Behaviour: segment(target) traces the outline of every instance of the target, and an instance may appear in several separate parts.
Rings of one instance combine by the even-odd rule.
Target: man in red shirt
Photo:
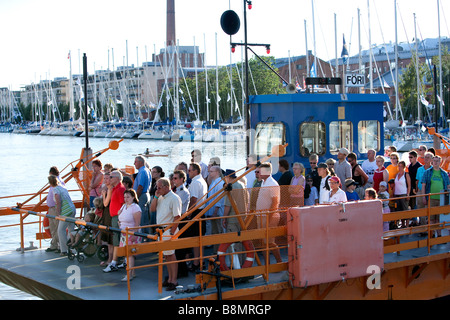
[[[110,216],[113,217],[117,217],[118,213],[118,212],[124,203],[124,192],[126,189],[124,185],[122,183],[123,177],[120,171],[112,171],[110,175],[111,179],[111,184],[113,187],[110,204]]]
[[[111,196],[110,205],[111,227],[119,229],[118,218],[118,212],[124,203],[124,192],[126,189],[122,182],[123,177],[120,171],[115,170],[110,173],[110,179],[112,188],[112,192]],[[113,246],[118,247],[120,243],[120,233],[114,233],[113,238]],[[106,272],[117,271],[117,266],[109,264],[103,271]]]

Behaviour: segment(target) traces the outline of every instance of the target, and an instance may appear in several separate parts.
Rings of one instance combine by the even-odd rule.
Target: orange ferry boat
[[[308,207],[291,205],[283,201],[275,211],[256,211],[252,204],[254,194],[262,192],[264,188],[247,190],[245,205],[242,207],[242,192],[228,187],[255,169],[256,165],[248,170],[241,169],[233,181],[209,199],[203,199],[183,217],[206,203],[205,208],[192,220],[181,220],[178,232],[169,239],[161,238],[165,227],[154,225],[157,234],[144,234],[134,230],[117,230],[73,218],[73,223],[108,232],[121,232],[128,236],[136,234],[150,241],[119,248],[119,255],[127,257],[134,255],[137,260],[135,268],[137,279],[121,283],[116,273],[102,273],[98,266],[100,254],[91,258],[86,252],[69,260],[65,257],[56,257],[42,248],[42,240],[48,238],[43,225],[48,208],[44,205],[48,184],[24,202],[0,209],[0,216],[17,215],[20,224],[21,250],[1,253],[0,258],[0,281],[45,299],[113,299],[260,300],[343,299],[347,300],[430,299],[448,296],[450,292],[450,236],[444,234],[449,227],[450,204],[444,202],[441,206],[382,214],[382,201],[378,200]],[[259,120],[251,121],[256,133],[255,146],[261,162],[301,156],[300,139],[311,147],[320,145],[314,134],[323,135],[320,130],[309,132],[309,137],[295,134],[295,129],[307,123],[309,129],[316,126],[310,117],[294,125],[280,117],[292,118],[304,105],[316,110],[325,107],[337,113],[339,121],[360,122],[346,117],[353,108],[365,107],[367,117],[369,107],[382,108],[382,99],[369,95],[343,97],[338,95],[315,95],[314,100],[308,95],[280,95],[282,106],[275,104],[275,97],[253,99],[252,106],[260,116]],[[230,217],[204,218],[204,213],[224,196],[229,198],[241,228],[239,232],[181,238],[182,233],[193,223],[200,220],[225,219]],[[169,262],[163,260],[162,251],[200,247],[200,272],[179,279],[179,286],[173,293],[163,290],[164,268]],[[88,196],[85,184],[91,177],[90,162],[109,150],[117,149],[121,141],[111,141],[108,148],[92,154],[84,154],[84,149],[79,159],[69,164],[60,174],[64,181],[75,179],[83,196],[82,200],[74,201],[81,219]],[[383,222],[426,217],[430,220],[431,215],[440,215],[441,219],[439,223],[386,231],[382,229]],[[25,228],[37,228],[36,238],[39,242],[39,248],[26,248],[24,242]],[[265,103],[280,110],[268,121],[263,120]],[[268,244],[274,239],[282,258],[279,262],[270,254],[275,249]],[[281,186],[279,191],[282,199],[290,196],[290,188]],[[383,151],[382,139],[371,138],[379,144],[377,150]],[[436,238],[432,236],[435,230],[443,230],[443,236]],[[279,223],[270,224],[271,216],[280,216]],[[330,124],[323,119],[318,125],[326,128]],[[356,136],[361,132],[355,127],[355,141],[363,141]],[[383,136],[379,126],[374,132]],[[220,246],[218,252],[213,252],[214,245]],[[134,167],[128,167],[129,174],[134,171]],[[126,273],[133,271],[127,266]]]

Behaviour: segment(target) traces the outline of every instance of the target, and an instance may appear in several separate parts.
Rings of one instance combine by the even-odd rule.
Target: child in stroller
[[[100,259],[104,259],[104,248],[97,246],[97,239],[99,234],[99,230],[94,230],[92,227],[88,226],[79,225],[74,231],[70,233],[70,239],[67,244],[68,246],[68,259],[72,261],[76,257],[79,262],[83,262],[86,256],[91,257],[97,252]],[[86,214],[85,219],[86,222],[94,222],[95,216],[93,209]]]

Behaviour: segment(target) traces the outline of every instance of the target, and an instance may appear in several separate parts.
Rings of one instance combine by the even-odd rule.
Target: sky
[[[92,75],[95,70],[111,69],[124,65],[142,65],[142,61],[151,61],[151,54],[164,48],[166,39],[166,0],[79,0],[75,1],[59,0],[0,0],[0,27],[1,33],[0,66],[0,86],[18,90],[25,85],[59,77],[69,77],[71,63],[73,75],[82,73],[82,56],[86,52],[88,73]],[[363,50],[369,48],[369,7],[372,44],[395,42],[395,0],[252,0],[253,8],[247,11],[248,43],[267,43],[271,45],[271,55],[277,58],[306,54],[305,21],[307,25],[308,49],[324,60],[334,59],[336,50],[335,32],[338,36],[337,49],[339,57],[342,49],[342,38],[344,34],[351,56],[358,54],[358,35],[357,8],[361,13],[361,45]],[[242,53],[240,48],[230,55],[230,38],[221,28],[220,19],[223,12],[232,9],[240,16],[241,30],[231,38],[234,43],[244,41],[243,0],[175,0],[176,34],[180,46],[191,46],[195,43],[206,56],[207,65],[216,65],[216,33],[217,37],[217,62],[219,66],[241,61]],[[412,41],[414,37],[414,12],[417,18],[418,38],[438,38],[438,0],[397,0],[398,8],[398,42]],[[450,15],[446,16],[450,7],[448,1],[440,0],[441,36],[449,36]],[[260,55],[266,55],[265,47],[253,48]],[[315,25],[315,50],[313,27]],[[314,25],[312,10],[314,2]],[[335,14],[337,21],[335,31]],[[68,59],[69,51],[72,59]]]

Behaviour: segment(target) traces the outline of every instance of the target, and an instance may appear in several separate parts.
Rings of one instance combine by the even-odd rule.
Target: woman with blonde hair
[[[334,168],[336,161],[335,159],[331,158],[330,158],[324,162],[327,164],[329,172],[330,172],[330,176],[334,176],[335,174]]]
[[[56,214],[61,216],[68,217],[74,217],[76,212],[76,208],[71,199],[67,189],[61,186],[56,176],[50,175],[48,179],[50,186],[53,187],[54,199],[56,206]],[[70,222],[60,221],[58,225],[59,246],[60,248],[61,256],[67,255],[68,248],[67,243],[67,234],[70,234],[74,229],[74,224]],[[66,233],[66,229],[68,229],[69,233]]]
[[[389,178],[389,173],[385,167],[384,168],[384,164],[385,160],[383,156],[379,155],[380,156],[377,156],[375,161],[376,161],[377,168],[374,173],[373,180],[373,187],[378,193],[380,183],[383,181],[387,183],[390,179]]]
[[[398,165],[399,161],[400,158],[398,153],[396,152],[392,152],[390,155],[391,164],[388,166],[386,168],[389,174],[389,180],[394,179],[399,171]]]
[[[305,178],[303,175],[305,169],[303,165],[299,162],[295,162],[292,167],[294,175],[291,180],[289,188],[290,200],[290,206],[298,206],[302,204],[302,199],[304,198]]]

